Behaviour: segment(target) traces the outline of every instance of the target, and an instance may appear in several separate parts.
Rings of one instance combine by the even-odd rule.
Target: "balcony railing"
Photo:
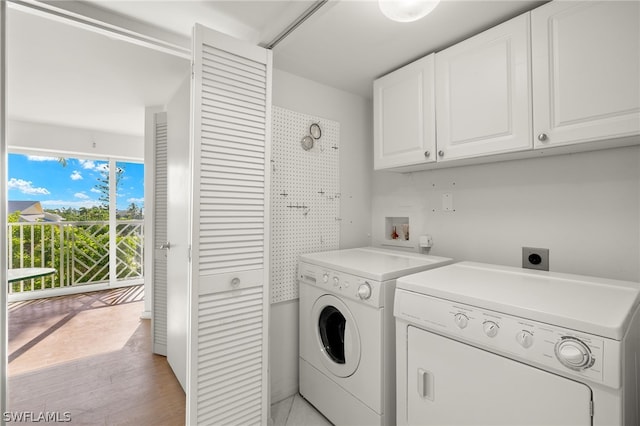
[[[144,275],[144,233],[143,220],[116,221],[115,246],[115,276],[111,274],[109,221],[51,222],[26,223],[22,222],[8,224],[8,234],[9,238],[7,263],[9,268],[46,267],[54,268],[58,271],[51,276],[15,282],[9,285],[9,293],[35,292],[42,290],[112,282],[114,277],[116,282],[130,281],[141,282]]]

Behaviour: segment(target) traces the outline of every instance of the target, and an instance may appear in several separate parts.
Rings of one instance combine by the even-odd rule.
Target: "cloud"
[[[46,200],[41,202],[42,205],[47,208],[63,208],[61,207],[70,208],[79,208],[83,207],[88,208],[99,206],[102,204],[96,200],[81,200],[79,201],[75,200],[71,201],[63,200]]]
[[[128,198],[126,201],[129,203],[138,203],[136,204],[144,203],[144,199],[143,197],[141,198]]]
[[[70,176],[71,179],[75,181],[76,180],[82,180],[83,178],[80,172],[74,170]]]
[[[90,160],[78,159],[78,161],[83,169],[88,170],[100,171],[100,172],[109,170],[109,163],[107,162],[103,162],[97,163],[93,160]]]
[[[45,188],[41,187],[33,187],[33,183],[30,181],[26,181],[21,179],[11,178],[8,183],[8,190],[16,189],[25,194],[34,195],[47,195],[51,193]]]
[[[80,159],[78,160],[83,169],[93,170],[96,166],[95,167],[95,162],[92,160],[86,160]]]
[[[101,194],[102,194],[102,191],[94,187],[93,186],[90,190],[90,192]]]
[[[87,195],[81,192],[79,192],[74,194],[74,197],[82,199],[88,199],[91,198]]]
[[[40,156],[31,155],[27,155],[28,162],[29,161],[41,162],[48,161],[58,161],[58,158],[56,157]]]

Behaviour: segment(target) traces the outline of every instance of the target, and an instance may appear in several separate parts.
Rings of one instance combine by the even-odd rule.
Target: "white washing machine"
[[[635,283],[466,262],[462,262],[431,271],[411,275],[398,279],[395,303],[397,354],[397,425],[546,425],[623,426],[640,425],[639,407],[640,359],[640,284]]]
[[[437,267],[451,263],[452,259],[376,248],[359,248],[301,255],[298,264],[298,274],[300,302],[300,394],[336,425],[387,425],[395,423],[395,350],[393,301],[396,279],[400,276]]]

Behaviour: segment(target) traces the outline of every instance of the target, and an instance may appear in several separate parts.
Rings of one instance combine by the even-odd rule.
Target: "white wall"
[[[554,271],[638,281],[640,276],[640,147],[629,147],[592,152],[403,174],[374,172],[372,233],[376,245],[386,242],[384,221],[386,216],[409,216],[412,235],[427,234],[433,235],[434,245],[429,253],[457,259],[521,266],[521,246],[550,248],[550,270]],[[443,212],[442,193],[452,193],[454,212]]]
[[[141,136],[111,133],[87,129],[73,128],[33,122],[10,120],[7,126],[9,152],[35,152],[44,153],[48,152],[90,157],[104,159],[108,158],[144,161],[144,138]]]
[[[341,215],[340,248],[348,248],[369,245],[370,241],[371,218],[372,134],[372,105],[370,100],[275,69],[273,77],[273,104],[283,108],[340,122],[340,167]],[[298,386],[298,301],[295,300],[271,305],[270,344],[270,367],[272,402],[277,402],[297,392]]]

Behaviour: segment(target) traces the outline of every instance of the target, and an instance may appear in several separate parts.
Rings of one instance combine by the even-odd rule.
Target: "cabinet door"
[[[527,13],[477,35],[436,54],[436,93],[438,162],[528,149],[532,148],[530,100],[530,41],[529,14]]]
[[[592,422],[590,407],[593,392],[585,384],[568,379],[460,342],[413,327],[408,328],[407,367],[407,422],[414,426],[507,425],[532,426],[544,425],[551,426],[590,426]]]
[[[551,2],[532,11],[532,35],[534,106],[534,141],[537,148],[628,136],[640,133],[640,3],[636,1],[610,1],[598,2],[586,1],[582,2]]]
[[[434,100],[434,53],[374,81],[374,169],[381,169],[426,163],[435,161],[435,123]]]

